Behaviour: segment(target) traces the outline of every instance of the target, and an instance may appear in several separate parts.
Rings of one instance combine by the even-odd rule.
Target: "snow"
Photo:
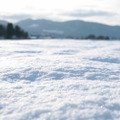
[[[43,29],[42,31],[46,33],[52,33],[59,34],[63,34],[64,32],[60,30],[53,30],[55,29],[51,30],[53,29],[47,30],[49,29]]]
[[[0,41],[0,105],[0,120],[120,120],[120,41],[108,41],[74,40],[51,40],[30,40],[12,41],[8,40]]]
[[[36,28],[40,26],[39,24],[33,24],[29,27],[34,28]]]

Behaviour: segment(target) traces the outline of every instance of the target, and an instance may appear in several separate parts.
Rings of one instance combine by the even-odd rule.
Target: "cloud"
[[[112,16],[116,14],[114,13],[104,11],[100,11],[86,10],[76,10],[76,11],[64,13],[64,15],[74,17],[88,17],[101,16]]]
[[[4,14],[5,15],[0,15],[0,18],[4,19],[13,20],[25,19],[33,17],[29,14],[15,14],[11,15],[10,13],[10,15]]]
[[[0,19],[1,19],[12,22],[16,22],[22,20],[31,18],[29,19],[52,19],[50,20],[54,19],[58,19],[56,18],[58,17],[56,12],[50,12],[42,11],[40,12],[36,13],[38,12],[34,13],[22,13],[18,14],[6,13],[0,13]]]
[[[25,13],[21,13],[23,12],[16,14],[18,13],[12,14],[14,13],[0,12],[0,19],[5,20],[11,22],[17,22],[21,20],[27,19],[31,18],[29,19],[48,19],[58,21],[70,20],[77,19],[85,20],[90,21],[100,22],[103,21],[107,21],[106,23],[113,18],[116,18],[114,17],[118,16],[116,12],[116,14],[112,12],[109,12],[97,10],[91,10],[87,9],[87,10],[83,8],[84,9],[69,11],[64,11],[66,10],[60,11],[41,11],[33,13],[27,12]],[[110,21],[110,24],[112,21],[112,25],[114,20]]]

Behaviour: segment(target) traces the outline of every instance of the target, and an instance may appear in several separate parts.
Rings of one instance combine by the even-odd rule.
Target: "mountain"
[[[74,20],[62,22],[60,22],[48,20],[43,19],[39,20],[25,19],[27,20],[20,21],[16,23],[18,25],[26,31],[27,31],[32,35],[39,35],[43,36],[46,35],[59,38],[71,37],[72,38],[78,38],[85,37],[91,34],[98,36],[102,35],[103,36],[109,36],[111,38],[120,38],[120,26],[112,26],[98,23],[92,22],[87,22],[79,20]]]
[[[5,25],[7,25],[8,22],[3,20],[0,20],[0,24]]]

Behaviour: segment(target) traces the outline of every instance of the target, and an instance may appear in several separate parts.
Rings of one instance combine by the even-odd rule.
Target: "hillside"
[[[96,36],[109,36],[110,38],[119,39],[120,39],[120,26],[112,26],[99,23],[92,22],[88,22],[79,20],[74,20],[61,22],[48,20],[42,19],[38,20],[27,19],[18,22],[14,24],[19,26],[26,31],[31,35],[45,36],[49,36],[53,38],[84,38],[92,34],[94,34]],[[2,20],[0,20],[0,24],[6,25],[9,22]]]
[[[112,38],[120,38],[120,26],[111,26],[103,24],[91,22],[87,22],[79,20],[75,20],[62,22],[53,21],[41,19],[42,20],[36,20],[28,19],[19,22],[15,24],[17,24],[24,29],[30,33],[28,34],[37,35],[48,35],[54,37],[58,37],[62,38],[66,37],[77,38],[85,37],[91,34],[93,34],[97,36],[101,35],[106,36],[108,36]]]

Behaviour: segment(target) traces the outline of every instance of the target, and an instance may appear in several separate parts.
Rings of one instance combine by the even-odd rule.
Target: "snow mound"
[[[51,40],[30,40],[16,41],[0,41],[0,67],[1,65],[0,74],[0,120],[119,120],[120,118],[120,78],[120,41],[89,41],[81,40],[83,41],[73,40]]]

